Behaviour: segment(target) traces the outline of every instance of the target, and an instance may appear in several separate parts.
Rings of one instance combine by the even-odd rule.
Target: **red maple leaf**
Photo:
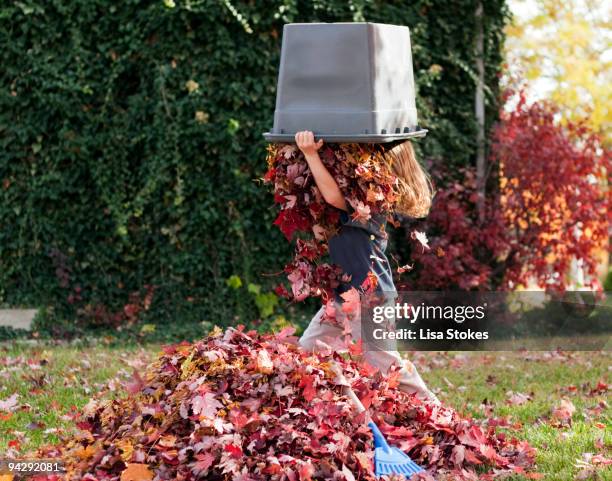
[[[312,401],[316,394],[316,389],[314,385],[316,379],[314,375],[303,375],[299,383],[299,387],[303,388],[303,395],[306,401]]]
[[[242,448],[234,444],[229,444],[225,446],[225,451],[230,453],[232,457],[237,458],[241,457],[243,454]]]
[[[311,226],[309,219],[296,209],[283,209],[279,214],[277,218],[274,222],[289,241],[293,238],[294,233],[297,231],[308,231]]]

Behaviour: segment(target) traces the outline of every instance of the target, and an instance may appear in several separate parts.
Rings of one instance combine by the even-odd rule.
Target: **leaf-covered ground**
[[[612,356],[609,352],[561,353],[418,353],[411,356],[428,382],[444,402],[461,412],[479,418],[488,417],[518,438],[528,440],[537,450],[537,472],[542,475],[540,479],[559,480],[588,479],[612,479],[612,467],[604,465],[612,454],[612,430],[607,399]],[[160,346],[135,347],[119,350],[102,346],[88,347],[41,344],[15,344],[0,347],[0,452],[15,451],[24,453],[41,445],[57,441],[61,431],[73,429],[74,422],[70,415],[74,409],[83,407],[93,396],[116,397],[124,394],[122,383],[133,381],[133,371],[142,372],[147,362],[157,355]]]

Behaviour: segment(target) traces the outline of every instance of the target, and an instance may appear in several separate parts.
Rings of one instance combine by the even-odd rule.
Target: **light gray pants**
[[[372,348],[364,349],[363,355],[366,362],[386,373],[394,365],[401,366],[399,382],[401,390],[410,393],[415,393],[421,398],[439,402],[437,398],[427,387],[413,363],[402,358],[397,350],[395,341],[386,341],[384,345],[377,345]],[[306,350],[315,351],[329,348],[338,349],[343,347],[341,341],[343,330],[340,326],[320,322],[326,309],[323,305],[313,318],[299,340],[299,344]],[[356,341],[361,338],[361,328],[360,315],[356,314],[350,324],[352,339]],[[336,306],[336,316],[343,315],[340,307]]]

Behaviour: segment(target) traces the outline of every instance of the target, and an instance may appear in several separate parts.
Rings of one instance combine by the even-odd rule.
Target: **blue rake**
[[[398,448],[389,446],[384,436],[376,424],[372,420],[368,413],[366,418],[370,419],[368,425],[372,431],[375,451],[374,458],[375,475],[379,477],[390,474],[397,474],[404,475],[408,480],[413,474],[424,471],[422,467],[415,463],[411,458]],[[331,366],[336,375],[339,382],[343,387],[344,392],[356,409],[359,414],[367,411],[344,376],[339,365],[333,362]]]
[[[390,474],[396,474],[405,475],[408,480],[413,474],[425,471],[422,467],[415,463],[411,458],[398,448],[390,447],[388,443],[378,427],[372,420],[368,424],[373,434],[375,452],[374,457],[375,473],[377,477]]]

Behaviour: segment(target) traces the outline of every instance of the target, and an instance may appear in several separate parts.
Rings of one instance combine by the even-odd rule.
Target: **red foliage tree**
[[[570,284],[568,273],[572,259],[580,260],[589,288],[601,289],[596,275],[597,259],[596,252],[607,244],[610,215],[609,177],[611,170],[610,153],[584,124],[570,122],[563,126],[555,120],[558,112],[552,104],[545,102],[527,103],[523,91],[517,93],[518,103],[512,111],[502,113],[500,121],[493,130],[490,161],[498,174],[485,204],[485,222],[479,223],[476,206],[476,183],[473,171],[463,171],[463,182],[451,181],[439,190],[430,215],[420,228],[430,236],[430,251],[415,251],[419,267],[410,285],[417,288],[476,289],[507,288],[534,283],[540,287],[555,290],[565,290]]]
[[[492,155],[500,170],[500,193],[499,202],[504,218],[508,243],[504,281],[508,287],[526,283],[531,280],[541,287],[564,290],[570,281],[567,275],[572,258],[581,262],[591,288],[601,288],[596,275],[597,260],[596,251],[606,246],[610,216],[609,202],[610,194],[608,186],[611,166],[610,152],[602,147],[599,137],[595,135],[582,123],[568,123],[564,126],[556,122],[557,110],[551,103],[535,103],[527,106],[524,92],[518,92],[519,100],[516,109],[504,115],[493,136]]]

